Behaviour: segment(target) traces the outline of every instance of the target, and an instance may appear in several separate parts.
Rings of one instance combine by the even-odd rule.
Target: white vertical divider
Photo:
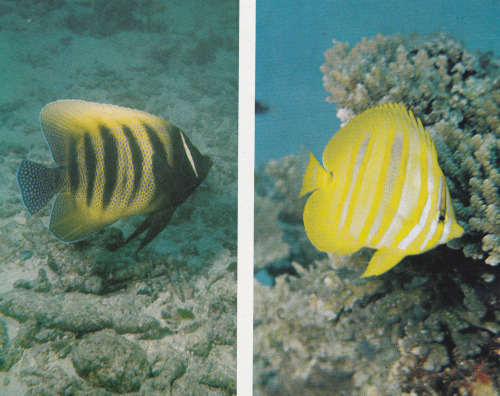
[[[254,214],[254,158],[255,82],[255,48],[256,4],[255,0],[240,0],[239,17],[239,79],[238,112],[238,244],[237,327],[237,396],[252,395],[253,339],[253,292]]]

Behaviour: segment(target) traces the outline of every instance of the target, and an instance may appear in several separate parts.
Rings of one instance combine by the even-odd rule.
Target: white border
[[[238,245],[237,324],[237,395],[243,396],[252,394],[253,340],[253,264],[254,240],[253,236],[254,226],[254,156],[255,84],[255,13],[256,5],[255,0],[240,0],[239,17],[239,73],[238,118]]]

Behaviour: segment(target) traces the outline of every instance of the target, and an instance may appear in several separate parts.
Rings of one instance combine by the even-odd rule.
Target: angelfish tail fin
[[[314,156],[310,151],[309,154],[309,162],[306,169],[305,173],[303,177],[302,186],[299,196],[302,196],[317,189],[322,187],[327,181],[330,174],[323,167]]]
[[[21,194],[22,200],[29,214],[32,215],[41,209],[60,189],[62,174],[62,168],[50,168],[41,164],[28,160],[22,160],[17,171],[17,179]]]

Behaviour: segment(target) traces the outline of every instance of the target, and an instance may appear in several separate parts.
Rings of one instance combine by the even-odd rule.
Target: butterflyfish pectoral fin
[[[348,233],[344,233],[340,230],[334,217],[332,217],[332,209],[335,203],[333,197],[333,187],[332,183],[325,184],[325,186],[314,191],[308,199],[304,208],[303,219],[306,232],[312,244],[319,250],[326,252],[337,254],[352,254],[364,246],[358,240]]]
[[[399,249],[385,248],[381,248],[375,252],[371,259],[367,268],[361,277],[367,277],[372,276],[379,275],[386,272],[398,264],[405,256],[405,252]]]

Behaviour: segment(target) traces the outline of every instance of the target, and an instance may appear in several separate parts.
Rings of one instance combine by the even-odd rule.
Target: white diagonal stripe
[[[196,177],[198,177],[198,174],[190,151],[186,143],[182,131],[180,134],[183,144],[186,154],[189,160],[193,170],[195,173]]]
[[[345,199],[344,205],[341,213],[341,217],[340,222],[338,227],[341,228],[344,226],[346,220],[349,207],[354,188],[359,174],[360,168],[363,162],[366,152],[367,147],[370,140],[370,135],[366,136],[359,149],[356,157],[355,162],[352,173],[351,181],[348,193]]]

